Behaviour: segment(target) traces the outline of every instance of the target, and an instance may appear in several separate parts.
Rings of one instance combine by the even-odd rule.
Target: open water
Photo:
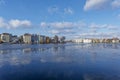
[[[97,43],[95,44],[47,44],[35,45],[15,44],[9,45],[4,45],[0,44],[0,80],[120,80],[120,44],[113,44]]]

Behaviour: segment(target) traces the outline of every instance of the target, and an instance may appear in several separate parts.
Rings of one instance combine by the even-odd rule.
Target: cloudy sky
[[[95,37],[99,38],[106,37],[120,37],[120,0],[0,0],[0,33],[6,32],[19,35],[26,33],[32,33],[46,35],[51,36],[56,35],[63,36],[63,35],[67,37],[68,39],[75,38],[86,37],[84,38],[91,37]]]

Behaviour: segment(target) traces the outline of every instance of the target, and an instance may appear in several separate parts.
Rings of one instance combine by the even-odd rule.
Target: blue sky
[[[39,34],[51,36],[57,35],[61,36],[65,36],[68,38],[80,38],[95,37],[99,38],[106,37],[119,37],[120,35],[120,0],[0,0],[0,33],[6,32],[14,34],[21,35],[25,33]]]

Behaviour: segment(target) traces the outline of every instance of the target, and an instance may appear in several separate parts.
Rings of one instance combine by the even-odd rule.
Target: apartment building
[[[11,37],[9,33],[2,33],[0,37],[1,37],[1,41],[4,42],[10,42]]]
[[[32,39],[32,38],[31,34],[27,33],[23,35],[23,42],[27,44],[30,44]]]

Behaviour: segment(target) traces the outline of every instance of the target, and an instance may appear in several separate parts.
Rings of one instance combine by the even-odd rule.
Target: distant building
[[[106,43],[112,43],[112,39],[103,39],[103,42]]]
[[[23,38],[23,36],[19,36],[21,37],[18,37],[19,41],[19,43],[24,43]]]
[[[54,37],[54,43],[58,43],[59,42],[59,38],[56,34]]]
[[[100,43],[103,43],[103,39],[99,39]]]
[[[65,36],[61,36],[63,37],[60,37],[60,43],[65,43]]]
[[[36,44],[39,43],[39,35],[35,34],[32,34],[31,39],[32,43]]]
[[[40,35],[39,37],[39,41],[41,45],[42,44],[46,43],[46,37],[44,35]]]
[[[78,43],[92,43],[93,40],[91,39],[74,39],[73,42]]]
[[[1,41],[4,42],[10,42],[11,37],[9,33],[2,33],[1,36]]]
[[[83,39],[74,39],[73,42],[78,43],[83,43]]]
[[[49,44],[50,42],[50,38],[48,37],[46,37],[46,43]]]
[[[112,41],[112,43],[119,43],[120,41],[118,38],[113,38]]]
[[[26,34],[23,35],[23,42],[27,44],[30,44],[32,39],[30,38],[32,38],[31,34],[26,33]]]
[[[41,41],[40,36],[40,35],[38,35],[38,43],[40,43],[40,39]]]
[[[83,43],[92,43],[92,39],[83,39]]]
[[[52,36],[50,39],[51,44],[52,43],[54,43],[54,38]]]
[[[92,39],[92,43],[100,43],[100,39]]]

